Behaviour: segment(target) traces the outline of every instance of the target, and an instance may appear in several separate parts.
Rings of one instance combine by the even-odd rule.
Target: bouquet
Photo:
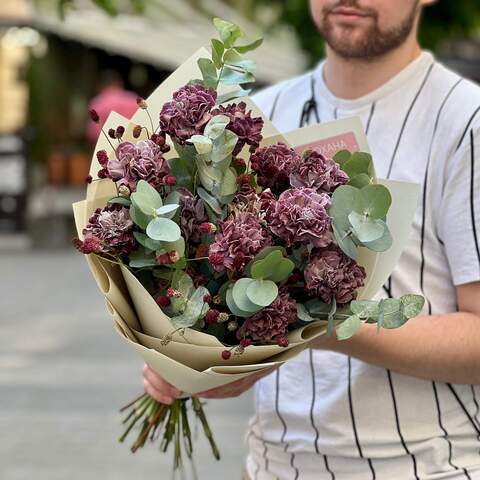
[[[353,336],[363,322],[376,323],[379,328],[397,328],[421,311],[424,298],[414,295],[376,301],[371,299],[390,274],[406,240],[418,193],[415,185],[376,180],[372,159],[358,120],[311,126],[281,136],[254,104],[240,85],[253,82],[254,62],[242,56],[262,44],[260,39],[246,44],[239,26],[219,19],[213,19],[220,38],[212,38],[210,51],[202,49],[182,65],[146,100],[138,98],[139,110],[130,123],[113,112],[106,122],[93,159],[86,200],[74,205],[78,235],[73,244],[85,255],[119,332],[159,374],[187,395],[170,406],[160,404],[145,394],[130,403],[123,440],[138,422],[141,427],[132,452],[161,435],[162,451],[174,444],[174,467],[180,466],[182,447],[191,458],[193,448],[188,405],[200,422],[217,458],[219,454],[199,398],[189,396],[282,363],[308,346],[309,341],[325,332],[343,339]],[[365,151],[340,149],[324,154],[314,142],[351,127]],[[94,121],[100,121],[96,112],[89,112]]]

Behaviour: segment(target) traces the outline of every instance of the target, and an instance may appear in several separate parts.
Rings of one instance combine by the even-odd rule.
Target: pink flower
[[[274,205],[276,198],[269,189],[264,190],[260,193],[257,193],[253,188],[248,185],[242,185],[240,189],[235,196],[230,207],[233,212],[241,212],[248,211],[262,218],[266,216],[271,207]]]
[[[212,117],[211,110],[215,105],[217,95],[216,91],[198,84],[186,85],[175,92],[171,101],[164,104],[160,113],[160,127],[163,132],[168,133],[173,140],[178,143],[183,145],[187,139],[196,134],[202,134],[205,126]]]
[[[186,188],[178,188],[177,191],[181,194],[180,201],[181,209],[180,226],[183,236],[187,244],[190,242],[200,243],[202,232],[200,228],[201,225],[208,222],[209,220],[204,202],[199,198],[193,196]]]
[[[169,175],[170,171],[169,165],[163,154],[162,149],[156,144],[149,139],[144,141],[140,141],[135,144],[130,142],[123,142],[117,147],[115,158],[108,160],[106,167],[109,176],[112,180],[117,181],[128,186],[131,191],[135,191],[138,180],[144,180],[156,187],[164,183],[164,178]]]
[[[233,271],[242,271],[244,267],[260,250],[266,246],[271,245],[271,237],[256,215],[249,212],[241,212],[236,215],[232,215],[219,224],[220,230],[215,236],[214,243],[210,245],[209,256],[213,259],[218,259],[223,257],[222,263],[214,261],[210,263],[217,272]]]
[[[363,286],[366,275],[365,269],[343,253],[340,249],[332,245],[328,248],[317,251],[312,256],[304,271],[305,283],[305,289],[327,303],[331,303],[334,297],[338,304],[345,304],[355,299],[359,288]]]
[[[297,314],[296,301],[289,296],[287,289],[281,289],[278,296],[270,306],[264,308],[252,316],[247,318],[241,327],[237,330],[237,339],[240,340],[247,338],[255,342],[268,343],[276,342],[284,338],[288,332],[288,325],[297,321]]]
[[[274,203],[268,214],[269,227],[272,232],[283,240],[287,246],[291,246],[296,243],[303,244],[311,244],[316,247],[324,247],[330,244],[332,240],[331,229],[331,219],[328,214],[327,211],[331,203],[330,197],[324,193],[318,194],[315,190],[308,188],[291,188],[280,195],[278,201]]]
[[[246,102],[241,102],[237,104],[229,104],[225,106],[220,106],[212,112],[213,115],[222,114],[230,118],[230,122],[226,128],[234,133],[238,136],[238,141],[233,151],[233,155],[236,156],[242,149],[245,144],[250,145],[250,152],[253,152],[259,145],[262,139],[262,129],[264,123],[262,117],[256,117],[252,118],[251,114],[252,114],[251,110],[246,111]]]
[[[290,186],[289,179],[290,174],[294,172],[300,162],[300,156],[292,149],[280,141],[279,143],[258,149],[251,157],[251,165],[252,169],[257,175],[257,181],[259,185],[265,188],[270,188],[274,193],[278,193],[284,190]]]
[[[83,242],[77,239],[74,245],[83,253],[88,253],[109,254],[115,256],[124,255],[128,255],[136,248],[136,243],[133,234],[134,223],[130,218],[128,210],[124,207],[119,205],[109,205],[102,209],[98,208],[90,218],[88,223],[83,232],[85,238]]]
[[[292,187],[304,187],[313,188],[319,193],[333,193],[334,190],[341,185],[348,183],[349,179],[348,175],[343,171],[335,161],[314,150],[309,150],[303,157],[296,170],[290,174],[290,182]]]

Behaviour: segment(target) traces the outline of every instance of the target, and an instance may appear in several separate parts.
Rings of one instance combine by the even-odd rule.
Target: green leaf
[[[311,316],[304,304],[298,303],[296,304],[297,308],[297,315],[299,319],[305,322],[310,322],[319,320]]]
[[[379,317],[377,321],[381,327],[389,329],[397,328],[403,325],[409,319],[402,314],[403,307],[399,299],[388,298],[380,300],[379,309]]]
[[[226,48],[230,47],[234,44],[237,39],[241,37],[243,32],[241,31],[240,27],[230,22],[221,19],[216,16],[213,20],[213,24],[219,33],[220,37]]]
[[[161,207],[156,210],[156,214],[159,216],[163,216],[163,217],[171,219],[173,217],[180,206],[180,205],[171,203],[173,204],[168,204]]]
[[[381,238],[384,234],[386,224],[381,220],[374,219],[354,211],[349,214],[348,218],[351,224],[355,236],[362,242],[372,242]]]
[[[181,232],[179,226],[173,221],[166,218],[156,217],[150,221],[146,229],[146,232],[149,237],[156,240],[171,242],[178,240],[181,236]]]
[[[242,45],[238,45],[234,46],[234,48],[238,53],[243,54],[258,48],[263,42],[263,38],[260,38],[248,44]]]
[[[271,251],[262,259],[254,262],[251,268],[251,272],[252,278],[257,279],[261,279],[268,278],[272,274],[275,267],[282,261],[283,255],[281,251],[277,249]]]
[[[179,192],[175,190],[173,191],[171,191],[164,200],[164,204],[166,205],[170,205],[174,204],[179,205],[181,200],[181,196]]]
[[[222,215],[222,209],[219,203],[216,198],[215,198],[211,195],[205,190],[201,187],[200,186],[197,190],[197,194],[213,211],[215,213],[218,215]]]
[[[369,185],[359,190],[355,198],[354,209],[357,213],[365,214],[375,219],[384,219],[386,216],[391,205],[392,199],[391,195],[388,189],[382,185],[376,184],[374,185]]]
[[[238,88],[240,89],[234,91],[223,94],[217,97],[216,103],[219,105],[230,101],[231,100],[242,97],[247,96],[251,93],[251,89],[246,89]]]
[[[340,150],[333,156],[333,160],[338,163],[340,167],[348,161],[351,157],[351,153],[347,150]]]
[[[135,203],[133,200],[132,203],[130,207],[129,212],[130,217],[134,223],[144,230],[146,229],[151,219],[151,216],[145,215]]]
[[[129,266],[133,268],[140,268],[152,266],[156,265],[155,257],[152,253],[147,253],[143,248],[139,248],[129,256]]]
[[[238,187],[237,182],[237,177],[236,172],[231,166],[225,173],[221,185],[220,192],[220,196],[227,196],[232,194],[236,192]]]
[[[352,259],[356,260],[358,251],[357,247],[351,237],[344,232],[339,231],[334,223],[332,226],[334,237],[338,245],[343,252]]]
[[[207,124],[204,131],[204,135],[212,140],[219,138],[225,131],[225,129],[230,122],[230,118],[228,116],[219,114],[212,117],[212,118]]]
[[[185,241],[183,237],[181,237],[177,240],[172,242],[168,241],[165,241],[161,242],[161,246],[166,252],[177,251],[180,257],[184,257],[185,253]]]
[[[283,258],[281,262],[276,266],[273,273],[269,275],[268,279],[273,281],[279,283],[287,279],[295,268],[294,262],[287,258]]]
[[[335,320],[335,315],[337,308],[336,300],[333,296],[332,302],[330,306],[331,307],[329,312],[328,313],[327,335],[330,336],[333,332]]]
[[[214,64],[217,69],[221,69],[223,63],[222,59],[224,51],[224,45],[220,40],[216,39],[212,39],[211,42],[212,56],[212,60]]]
[[[233,298],[233,290],[232,288],[228,288],[226,292],[226,302],[228,307],[233,314],[239,317],[241,317],[246,318],[251,316],[262,308],[263,307],[257,307],[257,310],[253,312],[241,310],[235,302]]]
[[[232,297],[234,302],[239,309],[245,312],[250,312],[251,315],[263,307],[261,305],[255,304],[251,301],[247,295],[247,288],[256,280],[249,278],[241,278],[235,282],[232,291]]]
[[[197,152],[198,153],[203,155],[208,154],[212,151],[213,143],[212,145],[212,140],[206,136],[202,135],[194,135],[187,141],[194,145]]]
[[[193,189],[193,180],[195,169],[195,161],[189,159],[185,157],[181,157],[177,158],[174,158],[169,161],[170,166],[172,175],[176,176],[176,185],[179,186],[184,187],[190,191],[194,190]]]
[[[114,197],[107,202],[110,204],[119,204],[128,207],[131,205],[131,202],[129,198],[123,197]]]
[[[363,246],[373,251],[378,252],[383,252],[387,250],[392,246],[393,240],[389,229],[386,223],[383,236],[377,240],[370,242],[362,242],[362,246]]]
[[[363,152],[354,152],[351,156],[346,162],[342,164],[341,168],[351,179],[358,174],[363,173],[367,174],[369,177],[373,177],[373,164],[371,155],[367,153]]]
[[[376,319],[379,314],[379,301],[365,300],[360,301],[354,300],[350,304],[350,309],[352,313],[358,316],[362,319]]]
[[[255,305],[259,305],[263,307],[269,306],[278,296],[278,287],[273,281],[269,280],[255,280],[249,284],[246,289],[246,295],[251,302]]]
[[[215,88],[217,84],[217,70],[212,60],[205,58],[199,58],[197,62],[200,70],[202,74],[203,80],[205,87]]]
[[[162,245],[162,242],[155,240],[150,239],[146,234],[139,232],[134,232],[134,236],[135,238],[138,242],[139,243],[146,248],[151,251],[156,251],[160,249]]]
[[[224,56],[224,60],[225,64],[232,66],[239,67],[246,72],[250,72],[254,70],[256,66],[256,62],[250,59],[245,59],[238,53],[235,50],[231,49],[226,52]]]
[[[336,329],[336,335],[338,340],[345,340],[352,337],[358,330],[361,326],[361,322],[360,318],[356,315],[352,315],[339,325]]]
[[[270,253],[274,251],[278,251],[281,253],[282,257],[287,255],[287,252],[285,248],[281,246],[267,246],[269,247],[264,247],[260,252],[255,255],[254,260],[254,261],[261,260],[267,257]]]
[[[351,178],[347,185],[349,185],[360,189],[366,186],[371,184],[372,180],[370,176],[364,173],[360,173]]]
[[[171,320],[175,328],[185,328],[193,326],[197,322],[201,316],[204,308],[205,303],[203,300],[204,296],[210,292],[204,287],[200,285],[195,291],[191,297],[186,301],[185,308],[182,314],[178,316],[172,317]]]
[[[234,85],[247,83],[251,83],[255,81],[255,77],[251,73],[247,72],[245,73],[239,72],[235,70],[230,67],[224,67],[220,79],[220,81],[226,85]]]
[[[425,304],[425,300],[423,296],[411,294],[408,294],[401,297],[400,300],[403,306],[403,312],[404,316],[408,319],[412,318],[420,314]]]
[[[329,210],[329,214],[333,219],[335,225],[340,232],[347,232],[350,228],[350,223],[348,219],[348,216],[353,209],[354,203],[359,191],[359,190],[351,186],[346,185],[342,185],[335,190],[332,196],[332,202]]]
[[[144,214],[149,215],[153,215],[154,211],[163,205],[163,203],[160,194],[147,182],[141,179],[137,184],[137,190],[131,194],[131,199],[135,204]]]
[[[314,315],[328,315],[332,309],[332,305],[326,303],[322,301],[317,298],[313,298],[313,299],[307,301],[305,305],[309,312]]]

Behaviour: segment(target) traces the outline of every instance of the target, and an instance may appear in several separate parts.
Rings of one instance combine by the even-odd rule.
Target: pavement
[[[42,253],[14,250],[0,252],[0,480],[117,480],[147,478],[162,480],[172,478],[171,453],[162,454],[156,445],[150,445],[134,455],[129,452],[129,444],[118,444],[117,439],[121,433],[119,407],[142,392],[141,360],[116,334],[99,293],[82,256],[69,251]],[[253,411],[252,393],[248,392],[237,399],[209,401],[206,410],[222,455],[221,462],[215,462],[200,431],[195,445],[198,480],[240,479],[245,452],[244,435],[248,419]],[[187,473],[183,478],[192,479],[192,475]]]

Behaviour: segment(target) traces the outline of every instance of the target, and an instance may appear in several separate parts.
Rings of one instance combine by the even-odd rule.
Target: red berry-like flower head
[[[171,175],[168,175],[164,177],[164,181],[167,186],[172,186],[176,185],[177,180],[175,176]]]
[[[139,138],[141,134],[142,130],[142,126],[140,125],[136,125],[133,129],[132,134],[134,138]]]
[[[89,115],[91,119],[94,123],[99,123],[100,118],[96,110],[92,109],[89,110]]]
[[[211,265],[216,266],[222,265],[224,261],[224,259],[223,255],[214,253],[213,253],[209,255],[209,261]]]
[[[96,154],[97,159],[100,164],[100,165],[105,166],[109,160],[107,152],[104,150],[99,150]]]
[[[87,184],[91,184],[93,180],[93,177],[90,175],[88,175],[85,180],[85,181]]]
[[[165,265],[173,263],[172,262],[168,253],[164,253],[157,256],[155,260],[156,260],[157,264],[161,265]]]
[[[220,313],[218,310],[214,309],[209,309],[206,314],[204,318],[205,322],[210,325],[210,324],[214,324],[217,323]]]
[[[289,341],[287,337],[286,336],[282,336],[284,337],[280,337],[277,341],[277,344],[281,347],[287,347],[289,345]]]
[[[171,301],[169,297],[165,295],[161,295],[156,298],[156,302],[160,307],[164,308],[168,307],[171,303]]]
[[[122,126],[118,126],[116,129],[115,134],[116,138],[121,138],[125,132],[125,128]]]
[[[223,350],[222,353],[222,357],[225,361],[226,360],[230,359],[231,356],[231,352],[228,350]]]

